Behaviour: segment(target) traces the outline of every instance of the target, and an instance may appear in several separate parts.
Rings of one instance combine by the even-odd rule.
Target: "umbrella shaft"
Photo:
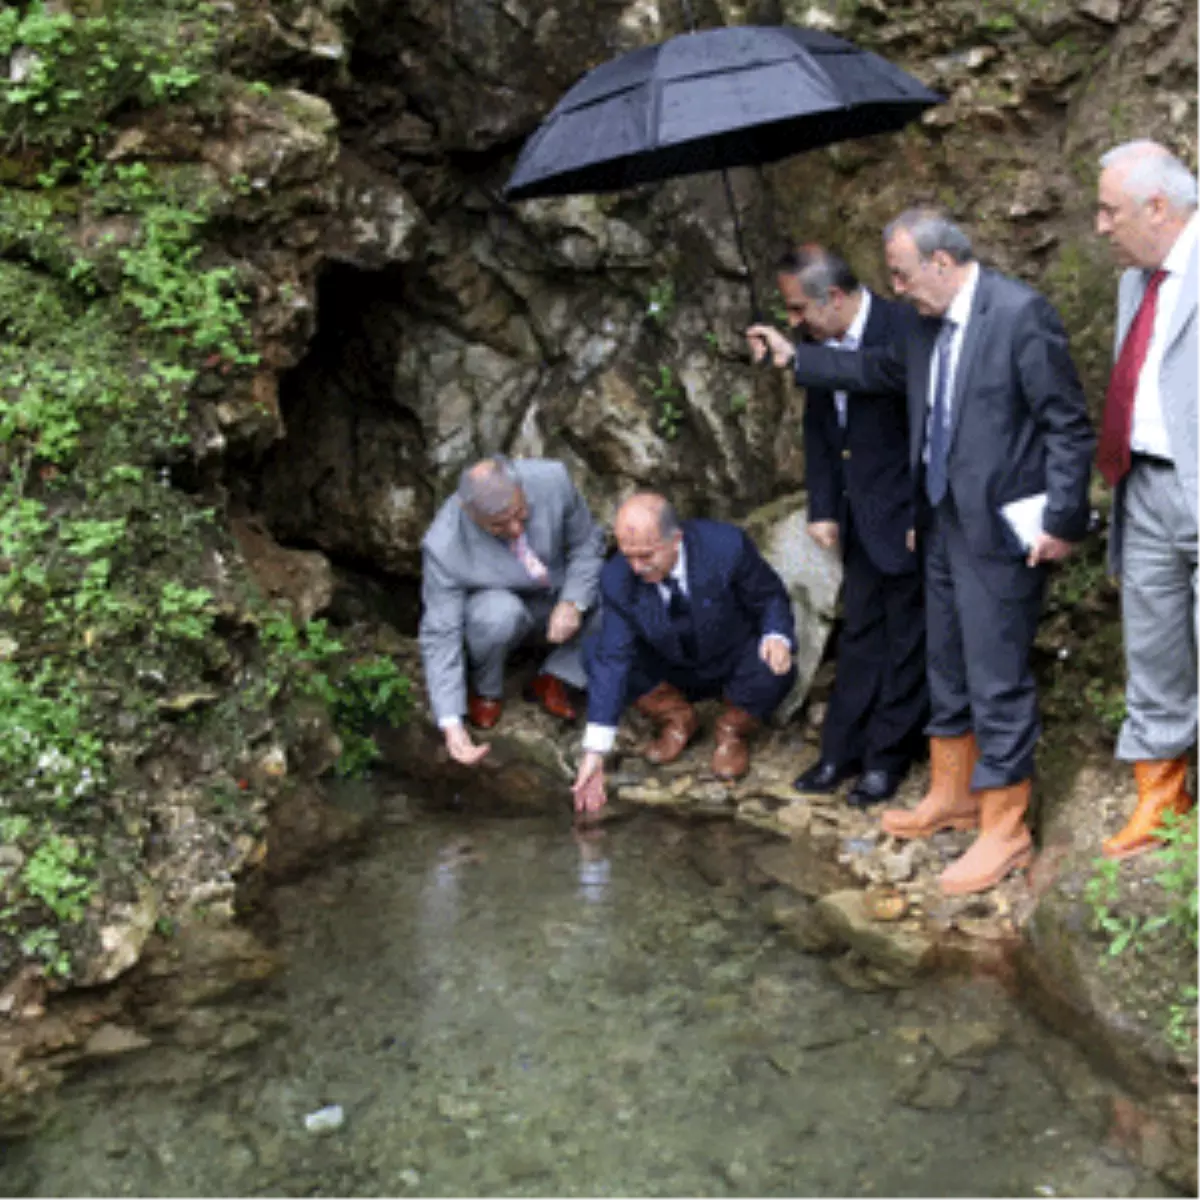
[[[751,299],[751,320],[756,323],[762,319],[762,312],[758,302],[756,286],[746,251],[740,217],[727,169],[722,169],[721,173],[727,202],[732,216],[736,246],[744,268]]]

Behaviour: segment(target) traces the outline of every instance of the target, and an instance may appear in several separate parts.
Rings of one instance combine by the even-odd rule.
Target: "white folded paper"
[[[1014,501],[1002,506],[1000,511],[1021,544],[1027,550],[1031,548],[1035,539],[1043,532],[1043,516],[1047,501],[1047,493],[1043,492]]]

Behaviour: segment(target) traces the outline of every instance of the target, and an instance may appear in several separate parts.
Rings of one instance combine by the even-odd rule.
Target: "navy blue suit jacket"
[[[1082,387],[1070,356],[1068,337],[1055,310],[1045,298],[1023,283],[985,268],[981,272],[957,367],[951,409],[948,482],[968,546],[976,556],[1021,561],[1025,553],[999,512],[1004,503],[1045,491],[1049,497],[1042,521],[1046,532],[1068,541],[1079,541],[1086,533],[1089,513],[1088,486],[1095,441]],[[930,367],[940,322],[920,317],[914,312],[904,318],[905,335],[887,346],[852,351],[797,345],[794,371],[798,382],[824,387],[871,391],[906,386],[909,411],[909,460],[915,481],[921,478],[927,418]]]
[[[906,548],[906,535],[915,525],[915,490],[909,464],[909,433],[905,382],[899,379],[893,387],[848,393],[846,428],[840,427],[833,390],[817,387],[808,388],[803,420],[810,521],[838,521],[842,543],[845,547],[847,515],[852,519],[855,533],[876,569],[889,576],[915,572],[919,557]],[[861,342],[862,348],[885,347],[905,337],[905,307],[872,294],[871,305]]]
[[[636,656],[650,654],[683,671],[694,671],[697,681],[716,682],[730,675],[747,642],[775,632],[784,636],[795,646],[795,630],[790,600],[782,581],[741,528],[729,524],[701,519],[683,522],[687,584],[698,650],[694,661],[685,657],[678,635],[672,630],[658,586],[639,580],[621,554],[614,555],[604,566],[600,578],[602,621],[589,679],[588,721],[615,727],[625,704],[629,669]]]

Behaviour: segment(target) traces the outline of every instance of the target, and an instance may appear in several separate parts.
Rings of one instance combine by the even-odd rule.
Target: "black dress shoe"
[[[858,770],[858,765],[853,763],[841,764],[820,760],[794,780],[793,787],[800,792],[816,794],[830,794],[846,779],[853,775]]]
[[[872,769],[867,771],[859,778],[846,800],[849,805],[856,808],[865,808],[893,797],[904,777],[905,772],[892,772],[882,769]]]

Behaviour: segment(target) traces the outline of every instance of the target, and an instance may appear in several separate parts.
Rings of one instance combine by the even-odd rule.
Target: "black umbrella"
[[[680,35],[658,45],[641,48],[594,68],[567,92],[527,142],[504,192],[507,199],[611,191],[697,172],[769,163],[796,153],[863,136],[895,131],[944,99],[886,60],[833,35],[805,28],[744,26],[718,28]]]
[[[566,93],[526,143],[504,192],[507,200],[608,191],[695,173],[773,162],[793,154],[859,137],[898,130],[943,98],[885,59],[825,32],[790,26],[738,26],[691,32],[636,50],[594,68]],[[740,253],[746,259],[738,215],[726,175],[725,184]]]

